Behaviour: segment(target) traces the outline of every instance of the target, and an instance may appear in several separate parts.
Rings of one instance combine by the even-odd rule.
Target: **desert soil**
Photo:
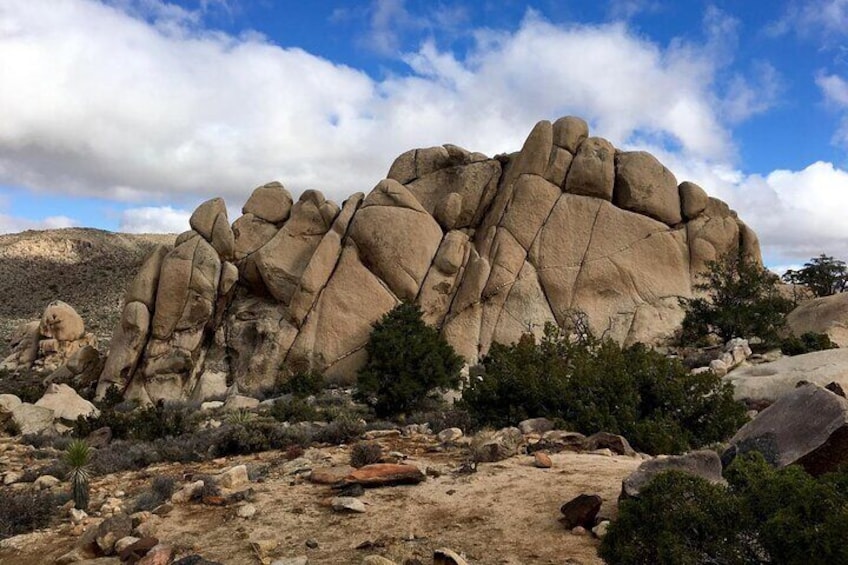
[[[380,554],[399,563],[412,558],[431,563],[433,550],[444,546],[464,554],[471,564],[601,564],[597,554],[598,541],[590,535],[577,535],[565,530],[558,520],[561,504],[584,492],[598,494],[605,500],[600,516],[614,517],[621,481],[642,462],[639,458],[568,452],[552,454],[553,468],[534,468],[531,456],[519,455],[498,463],[479,464],[477,472],[462,474],[456,472],[465,457],[461,447],[436,452],[425,442],[399,438],[381,441],[385,448],[406,453],[409,463],[441,472],[421,484],[367,489],[361,499],[368,506],[365,514],[337,514],[325,504],[334,494],[331,487],[309,483],[306,473],[298,473],[279,451],[189,465],[171,464],[97,478],[93,483],[94,500],[121,489],[130,497],[142,491],[156,473],[186,478],[197,473],[216,473],[238,463],[268,467],[263,482],[253,482],[255,515],[247,520],[236,516],[237,506],[212,507],[194,503],[176,505],[158,524],[156,535],[183,555],[198,553],[209,559],[232,565],[266,563],[275,558],[307,555],[310,564],[360,563],[368,554]],[[8,540],[0,551],[0,563],[27,565],[50,563],[73,547],[76,539],[66,518],[60,526]],[[305,455],[315,467],[347,465],[350,450],[344,446],[307,450]],[[315,549],[307,547],[307,539],[318,543]]]

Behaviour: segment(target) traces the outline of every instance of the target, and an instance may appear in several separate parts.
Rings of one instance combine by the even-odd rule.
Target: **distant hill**
[[[102,343],[108,343],[114,326],[120,315],[124,290],[145,257],[158,244],[173,245],[176,236],[167,234],[122,234],[87,228],[63,229],[25,232],[0,236],[0,359],[9,353],[7,339],[11,331],[21,322],[39,318],[46,305],[53,300],[60,299],[72,305],[84,319],[87,329],[95,334]]]

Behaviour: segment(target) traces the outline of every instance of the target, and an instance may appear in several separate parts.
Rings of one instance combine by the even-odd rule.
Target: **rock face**
[[[841,347],[848,347],[848,293],[839,293],[834,295],[812,299],[803,303],[793,310],[787,317],[787,323],[790,330],[797,336],[810,332],[827,334],[834,343]]]
[[[204,372],[222,373],[243,392],[251,393],[273,384],[286,367],[319,369],[333,382],[351,383],[365,359],[364,347],[373,323],[402,300],[414,301],[459,353],[474,364],[494,342],[512,343],[528,330],[540,335],[546,322],[567,326],[577,310],[585,312],[592,329],[625,344],[662,342],[677,328],[683,316],[677,298],[693,296],[693,283],[707,261],[739,249],[760,260],[756,237],[723,202],[711,198],[693,183],[678,184],[673,174],[647,152],[619,152],[606,140],[590,136],[585,121],[568,117],[536,124],[519,152],[493,159],[452,145],[410,150],[397,157],[386,177],[367,196],[357,193],[339,206],[312,189],[304,192],[296,202],[279,182],[257,187],[243,208],[243,215],[229,226],[223,201],[214,198],[199,207],[173,249],[159,248],[149,258],[130,287],[98,389],[99,395],[112,385],[141,400],[188,399]]]
[[[814,384],[805,384],[780,398],[739,430],[731,440],[728,449],[722,454],[722,461],[726,465],[738,455],[751,451],[759,451],[769,463],[777,467],[782,467],[795,463],[799,464],[809,473],[817,475],[836,470],[848,460],[848,402],[845,398]]]
[[[14,371],[33,368],[52,371],[56,370],[81,350],[87,347],[96,348],[97,340],[92,334],[86,332],[82,318],[71,306],[61,301],[53,301],[46,307],[40,320],[21,324],[10,337],[12,353],[0,363],[0,369]]]

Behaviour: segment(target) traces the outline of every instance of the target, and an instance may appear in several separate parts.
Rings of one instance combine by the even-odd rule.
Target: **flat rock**
[[[712,483],[723,483],[721,459],[716,452],[709,450],[693,451],[680,456],[662,456],[643,462],[638,469],[623,480],[621,498],[637,498],[641,490],[657,475],[666,471],[679,471],[705,479]]]
[[[334,511],[339,512],[362,513],[366,513],[366,508],[363,502],[357,498],[342,496],[331,498],[330,504]]]
[[[334,485],[341,482],[355,470],[352,466],[343,465],[345,466],[315,468],[309,473],[309,481],[317,484]]]
[[[722,455],[722,461],[726,466],[738,455],[753,451],[759,451],[769,463],[779,468],[792,464],[799,464],[809,473],[817,475],[836,470],[848,461],[848,400],[815,384],[805,384],[782,396],[739,430],[733,437],[728,448]]]
[[[23,403],[12,409],[12,420],[19,430],[21,434],[39,434],[53,427],[54,413],[52,409],[31,404]]]
[[[54,418],[64,419],[72,422],[76,421],[78,417],[95,417],[99,416],[100,412],[92,403],[84,399],[72,388],[65,384],[49,384],[43,396],[34,405],[53,410]]]
[[[827,334],[830,339],[840,347],[848,347],[848,293],[838,293],[833,295],[817,298],[804,302],[788,314],[786,321],[789,328],[795,336],[799,336],[808,332]]]
[[[425,480],[425,474],[416,466],[405,464],[397,464],[379,463],[364,466],[350,473],[343,481],[347,484],[359,484],[365,487],[374,487],[389,486],[401,484],[416,484]]]

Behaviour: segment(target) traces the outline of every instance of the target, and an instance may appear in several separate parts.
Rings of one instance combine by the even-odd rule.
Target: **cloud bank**
[[[92,0],[4,0],[0,5],[0,107],[4,108],[4,123],[0,131],[0,183],[136,203],[121,216],[121,229],[132,231],[171,231],[187,214],[169,205],[221,194],[237,207],[255,186],[276,178],[295,193],[313,187],[340,201],[354,191],[367,191],[385,174],[394,157],[406,149],[450,142],[490,154],[516,150],[537,120],[575,113],[589,120],[593,132],[623,147],[655,147],[692,179],[731,202],[776,253],[793,253],[811,238],[800,230],[777,230],[779,238],[771,240],[771,223],[793,220],[800,209],[812,215],[809,223],[848,255],[848,225],[823,226],[825,217],[804,207],[815,182],[818,190],[844,191],[845,172],[821,162],[800,171],[748,177],[736,171],[736,154],[730,126],[769,109],[779,98],[781,79],[772,66],[759,62],[748,76],[726,76],[738,27],[733,19],[712,8],[706,12],[702,41],[677,40],[662,46],[635,33],[624,23],[555,26],[531,11],[514,31],[473,30],[474,44],[461,57],[429,40],[402,57],[410,72],[377,80],[362,71],[324,59],[297,48],[281,48],[255,33],[237,37],[202,28],[202,16],[159,0],[100,2]],[[386,12],[373,11],[374,28],[401,14],[402,2],[386,2]],[[388,35],[376,49],[397,49]],[[796,184],[788,188],[787,174]]]

